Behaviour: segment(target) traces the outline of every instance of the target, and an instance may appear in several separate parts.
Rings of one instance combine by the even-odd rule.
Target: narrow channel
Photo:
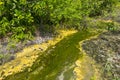
[[[79,46],[79,42],[87,39],[93,36],[97,35],[97,33],[86,31],[80,31],[82,32],[78,32],[65,38],[57,44],[55,46],[51,46],[49,49],[44,52],[43,51],[44,55],[38,57],[38,58],[35,62],[32,67],[29,67],[22,72],[16,73],[18,74],[13,74],[5,78],[4,80],[93,80],[90,78],[93,77],[92,73],[90,73],[91,75],[88,74],[90,79],[85,79],[87,78],[81,79],[79,78],[77,79],[77,74],[75,72],[75,68],[79,66],[76,66],[76,61],[80,60],[80,59],[84,58],[82,53],[80,53]],[[84,64],[82,62],[81,67],[82,65],[83,64],[83,66],[89,66],[87,67],[82,69],[88,69],[90,64],[92,64],[88,62],[88,64],[87,65],[87,61],[82,61],[86,63]],[[87,76],[87,71],[86,74],[81,76]],[[90,70],[93,71],[95,70]],[[91,67],[90,69],[92,69]]]

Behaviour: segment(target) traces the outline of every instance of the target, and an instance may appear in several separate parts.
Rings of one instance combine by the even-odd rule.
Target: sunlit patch
[[[97,66],[99,65],[96,65],[94,60],[88,56],[85,55],[83,59],[78,59],[76,62],[76,66],[74,70],[76,76],[76,80],[90,80],[90,79],[95,80],[100,79],[99,69],[98,71]],[[95,79],[93,79],[93,78],[94,78]]]
[[[16,56],[15,60],[12,61],[5,64],[1,66],[0,67],[0,80],[1,80],[5,77],[14,73],[20,72],[22,71],[27,67],[33,66],[31,65],[34,63],[38,56],[42,54],[41,52],[45,51],[49,46],[53,46],[65,37],[72,34],[78,32],[75,30],[61,30],[57,32],[61,33],[55,38],[51,40],[48,40],[47,42],[40,44],[33,45],[28,47],[24,48],[22,52],[17,53]],[[31,69],[28,69],[28,71],[31,71]],[[38,72],[33,73],[35,74]]]
[[[0,1],[0,5],[4,4],[4,3]]]
[[[100,76],[99,72],[97,68],[98,65],[95,64],[95,62],[91,57],[87,56],[85,52],[82,48],[82,44],[84,40],[80,42],[79,43],[80,46],[79,49],[81,53],[82,54],[83,54],[82,58],[80,58],[75,62],[76,66],[74,69],[74,73],[76,77],[76,80],[91,80],[89,79],[93,80],[96,80],[100,78]],[[85,41],[88,40],[92,39],[97,37],[98,35],[95,36],[90,38],[85,40]]]

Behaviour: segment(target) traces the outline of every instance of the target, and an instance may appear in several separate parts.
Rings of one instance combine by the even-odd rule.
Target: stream
[[[83,52],[81,52],[79,48],[80,48],[79,42],[83,41],[84,40],[88,39],[93,36],[96,36],[98,33],[86,31],[82,31],[80,32],[74,33],[74,34],[67,37],[62,40],[54,46],[50,46],[45,52],[41,52],[44,54],[42,55],[40,55],[31,67],[26,68],[24,71],[16,73],[4,78],[4,80],[101,80],[95,77],[100,74],[97,73],[95,61],[86,54],[83,54]]]

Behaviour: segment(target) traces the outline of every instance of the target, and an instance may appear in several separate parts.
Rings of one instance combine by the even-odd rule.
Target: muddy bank
[[[97,38],[89,40],[84,42],[82,46],[86,53],[90,56],[94,58],[98,64],[102,65],[102,67],[100,68],[102,75],[103,79],[101,80],[120,80],[120,31],[116,31],[114,32],[106,32],[102,34]]]

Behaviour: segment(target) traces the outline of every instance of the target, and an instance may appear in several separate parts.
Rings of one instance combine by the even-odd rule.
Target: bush
[[[55,28],[49,26],[64,25],[67,27],[74,27],[79,30],[79,26],[81,26],[85,27],[86,21],[87,23],[86,19],[88,16],[92,16],[92,17],[100,15],[104,13],[104,11],[110,11],[112,10],[112,6],[117,3],[117,0],[99,0],[101,1],[95,0],[94,1],[88,0],[0,0],[0,36],[1,38],[9,35],[10,36],[13,38],[20,40],[28,39],[32,38],[33,33],[34,35],[35,29],[36,27],[32,25],[34,25],[39,24],[40,28],[45,29],[42,31],[46,31],[53,30],[49,32],[54,32],[54,31]],[[85,24],[83,25],[82,25],[83,23]],[[85,23],[83,22],[85,21]]]

